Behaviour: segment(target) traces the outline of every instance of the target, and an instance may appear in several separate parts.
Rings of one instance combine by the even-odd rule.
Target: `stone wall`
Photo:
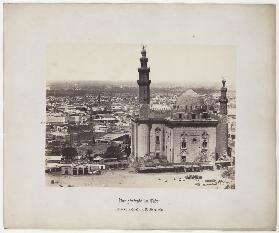
[[[181,156],[185,156],[187,162],[192,162],[202,155],[202,151],[207,156],[215,159],[215,152],[217,151],[216,144],[216,127],[209,126],[207,127],[196,126],[170,128],[164,124],[156,123],[152,124],[148,123],[140,123],[132,122],[132,136],[131,147],[133,156],[139,158],[149,154],[153,156],[167,157],[168,161],[172,163],[181,163]],[[219,127],[218,136],[223,138],[219,143],[219,151],[223,150],[226,146],[225,134],[226,136],[226,128],[222,123],[221,132]],[[181,135],[183,134],[187,135],[186,149],[181,148],[181,141],[182,143]],[[206,148],[203,148],[202,144],[204,140],[203,133],[206,133]],[[156,136],[159,136],[159,143],[156,145]]]
[[[138,158],[143,157],[148,154],[149,154],[150,143],[149,126],[148,124],[138,124],[137,127],[138,131],[137,138],[137,156]]]
[[[166,141],[165,154],[166,156],[168,161],[172,163],[173,163],[174,158],[173,157],[173,136],[172,138],[173,133],[173,129],[166,127],[165,130],[165,143]]]
[[[205,131],[206,132],[208,136],[207,143],[207,155],[213,155],[215,154],[216,146],[216,128],[214,127],[180,127],[178,128],[174,128],[173,131],[172,139],[173,143],[172,148],[173,146],[173,162],[176,163],[180,163],[181,161],[181,155],[186,156],[186,162],[192,162],[196,160],[200,155],[201,157],[202,143],[203,142],[202,135]],[[181,149],[181,135],[183,134],[187,134],[187,145],[186,149]]]

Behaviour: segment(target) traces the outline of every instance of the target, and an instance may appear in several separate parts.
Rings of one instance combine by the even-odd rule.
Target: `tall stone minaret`
[[[223,78],[222,82],[221,95],[219,99],[220,107],[220,109],[219,114],[220,112],[219,122],[217,127],[216,144],[216,148],[217,158],[220,158],[221,156],[225,157],[227,156],[228,148],[228,132],[227,113],[227,106],[228,100],[226,95],[227,91],[227,89],[225,86],[226,82]]]
[[[221,97],[219,98],[220,108],[220,115],[227,115],[227,106],[228,100],[226,95],[227,91],[227,88],[225,86],[226,81],[223,78],[222,83],[223,85],[221,89]]]
[[[146,56],[146,51],[144,45],[141,52],[142,56],[140,59],[141,67],[138,68],[139,76],[139,80],[138,78],[137,82],[139,86],[139,94],[140,114],[140,118],[148,118],[149,113],[150,97],[150,88],[151,80],[149,80],[149,75],[150,69],[151,68],[147,67],[148,58]]]
[[[139,78],[137,82],[139,86],[139,102],[140,106],[139,113],[139,121],[137,127],[137,157],[143,157],[150,154],[150,125],[146,122],[141,122],[141,120],[146,120],[149,118],[150,104],[150,86],[151,80],[149,80],[149,75],[150,69],[147,65],[148,59],[146,56],[146,51],[144,45],[141,52],[142,56],[140,59],[141,65],[141,66],[138,70],[139,74]]]

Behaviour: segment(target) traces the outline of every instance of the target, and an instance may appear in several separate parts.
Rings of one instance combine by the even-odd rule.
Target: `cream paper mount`
[[[4,224],[6,228],[109,229],[177,229],[272,230],[276,228],[276,177],[275,142],[275,5],[237,4],[4,4]],[[126,84],[121,88],[127,88],[140,97],[144,104],[148,104],[149,97],[153,100],[157,85],[168,82],[169,91],[167,101],[171,99],[174,87],[180,95],[190,86],[196,94],[201,95],[198,89],[210,84],[220,98],[222,76],[226,76],[228,92],[235,90],[236,122],[234,155],[235,183],[232,189],[225,189],[220,183],[214,188],[199,187],[185,178],[189,171],[179,177],[172,173],[162,173],[162,178],[149,174],[125,173],[125,169],[102,171],[101,175],[92,175],[47,174],[46,149],[52,139],[48,138],[49,132],[56,141],[66,128],[51,128],[48,124],[56,99],[49,99],[49,92],[59,92],[59,83],[75,93],[94,83],[94,88],[104,82],[108,87],[115,82]],[[172,143],[181,143],[180,149],[184,151],[167,157],[174,164],[177,158],[182,164],[198,152],[195,142],[209,151],[218,146],[210,140],[217,135],[213,127],[203,136],[193,139],[203,133],[204,128],[179,134],[181,138],[174,138]],[[138,154],[148,151],[152,157],[152,149],[161,133],[154,128],[154,136],[148,141],[138,134],[139,143],[132,153],[138,149]],[[144,88],[138,93],[139,68],[142,64]],[[151,72],[146,77],[145,54],[139,54],[144,44]],[[100,96],[100,105],[106,96],[104,88],[91,95]],[[81,173],[86,173],[88,167],[78,164]],[[73,132],[68,138],[68,142],[76,144]],[[147,78],[151,80],[150,89],[146,85]],[[55,80],[57,90],[49,85]],[[69,123],[77,118],[64,118]],[[62,102],[72,105],[66,97]],[[84,155],[79,145],[78,155]],[[175,127],[165,133],[169,136]],[[141,127],[143,133],[147,128]]]

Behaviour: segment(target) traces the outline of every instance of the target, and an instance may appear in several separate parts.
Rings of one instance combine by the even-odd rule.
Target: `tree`
[[[77,155],[78,156],[77,150],[75,148],[71,147],[67,147],[62,150],[62,155],[66,161],[70,161],[74,159]]]
[[[93,152],[93,150],[91,149],[87,149],[86,155],[87,157],[91,155]]]
[[[120,150],[119,146],[115,146],[111,145],[113,146],[109,146],[104,154],[104,157],[111,158],[119,158],[121,154],[121,150]]]
[[[130,145],[131,143],[131,139],[127,134],[126,136],[123,141],[125,142],[123,143]]]
[[[129,157],[131,153],[131,151],[130,146],[126,146],[124,150],[125,154],[126,152],[127,157]]]

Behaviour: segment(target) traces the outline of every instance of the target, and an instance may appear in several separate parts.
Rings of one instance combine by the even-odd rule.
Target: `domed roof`
[[[187,105],[188,107],[193,106],[201,106],[205,103],[203,103],[203,99],[197,93],[191,89],[188,90],[178,97],[176,104],[177,106],[181,107],[185,107]]]

